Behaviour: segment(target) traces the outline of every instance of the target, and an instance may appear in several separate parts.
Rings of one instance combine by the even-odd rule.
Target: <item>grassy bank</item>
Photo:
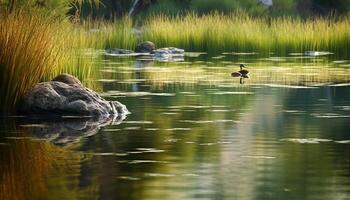
[[[87,34],[79,29],[75,29],[73,25],[67,21],[62,19],[57,19],[40,14],[28,13],[24,12],[18,12],[1,17],[0,22],[0,83],[0,104],[5,106],[0,106],[0,113],[5,113],[14,110],[15,106],[26,91],[42,80],[48,79],[61,72],[73,72],[78,75],[84,73],[88,73],[88,69],[78,66],[86,66],[86,61],[80,58],[78,49],[94,45],[93,40],[88,39]]]
[[[350,32],[348,31],[350,26],[350,18],[345,18],[338,20],[327,18],[310,19],[306,20],[291,18],[253,18],[244,14],[234,14],[228,15],[214,14],[203,16],[199,16],[195,14],[191,14],[186,16],[172,18],[165,16],[157,16],[150,19],[145,23],[146,31],[142,39],[153,41],[159,46],[175,46],[195,51],[213,51],[211,52],[236,51],[283,52],[300,52],[310,50],[330,51],[347,55],[350,44]]]

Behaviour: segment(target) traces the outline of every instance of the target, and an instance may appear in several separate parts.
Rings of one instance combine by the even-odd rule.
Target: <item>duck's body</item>
[[[240,65],[240,69],[239,73],[243,75],[241,76],[246,75],[250,72],[248,70],[244,69],[243,68],[243,67],[246,68],[243,64]]]
[[[247,68],[242,64],[240,64],[240,70],[236,72],[231,73],[231,76],[234,77],[242,77],[246,78],[249,72],[248,70],[242,68]]]
[[[230,74],[232,75],[230,76],[235,77],[241,77],[243,75],[239,72],[234,72]]]

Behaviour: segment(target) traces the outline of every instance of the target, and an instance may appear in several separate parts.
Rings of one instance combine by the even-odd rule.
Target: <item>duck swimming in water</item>
[[[246,68],[245,65],[241,64],[240,65],[240,70],[236,72],[231,73],[231,76],[234,77],[239,77],[248,78],[248,75],[249,71],[245,69],[242,68]]]

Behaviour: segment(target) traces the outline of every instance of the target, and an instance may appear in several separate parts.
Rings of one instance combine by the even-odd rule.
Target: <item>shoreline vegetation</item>
[[[157,15],[147,18],[139,28],[134,28],[133,18],[125,17],[112,22],[94,21],[74,22],[66,17],[48,16],[43,13],[32,11],[17,11],[6,15],[2,15],[0,21],[0,70],[2,78],[0,82],[1,96],[0,100],[1,106],[0,113],[6,113],[14,111],[16,105],[27,90],[40,81],[47,80],[62,72],[71,73],[83,81],[92,75],[99,72],[92,65],[94,58],[82,54],[85,50],[90,48],[94,49],[117,48],[134,49],[138,42],[148,40],[153,42],[159,47],[173,46],[190,51],[202,51],[210,53],[217,52],[250,52],[254,51],[267,53],[272,52],[278,52],[282,54],[312,50],[323,51],[329,51],[341,55],[348,56],[350,43],[350,17],[346,16],[338,19],[328,18],[301,19],[288,17],[271,18],[269,17],[255,18],[240,12],[228,14],[213,13],[199,16],[193,13],[171,17],[164,15]]]
[[[267,17],[255,18],[243,13],[234,13],[227,15],[216,13],[200,16],[193,14],[186,15],[173,18],[162,15],[153,17],[145,22],[145,31],[142,37],[145,40],[150,40],[161,46],[177,46],[188,51],[222,52],[229,51],[245,52],[250,51],[267,52],[281,52],[283,54],[295,52],[302,52],[310,50],[327,51],[348,55],[348,51],[350,44],[350,33],[348,29],[350,26],[350,17],[344,17],[339,19],[335,19],[331,17],[323,17],[303,20],[299,18],[285,17],[273,18]]]

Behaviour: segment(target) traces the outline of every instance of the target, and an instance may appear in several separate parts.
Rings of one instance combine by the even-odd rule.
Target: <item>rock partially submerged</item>
[[[153,60],[164,61],[184,61],[185,51],[182,49],[171,47],[155,49],[155,45],[151,42],[147,41],[145,42],[139,43],[135,49],[135,52],[130,50],[114,48],[107,49],[105,52],[105,55],[112,56],[120,57],[129,56],[142,56],[151,57],[149,58]]]
[[[97,93],[83,86],[78,79],[71,75],[67,74],[61,74],[51,81],[39,83],[31,90],[27,92],[23,99],[23,103],[20,109],[21,113],[32,115],[67,115],[90,116],[95,116],[97,117],[113,115],[124,115],[129,113],[126,106],[117,101],[107,101],[104,99]]]
[[[140,43],[136,46],[135,51],[137,53],[152,53],[155,49],[155,45],[154,43],[149,41],[145,41],[145,42]]]

